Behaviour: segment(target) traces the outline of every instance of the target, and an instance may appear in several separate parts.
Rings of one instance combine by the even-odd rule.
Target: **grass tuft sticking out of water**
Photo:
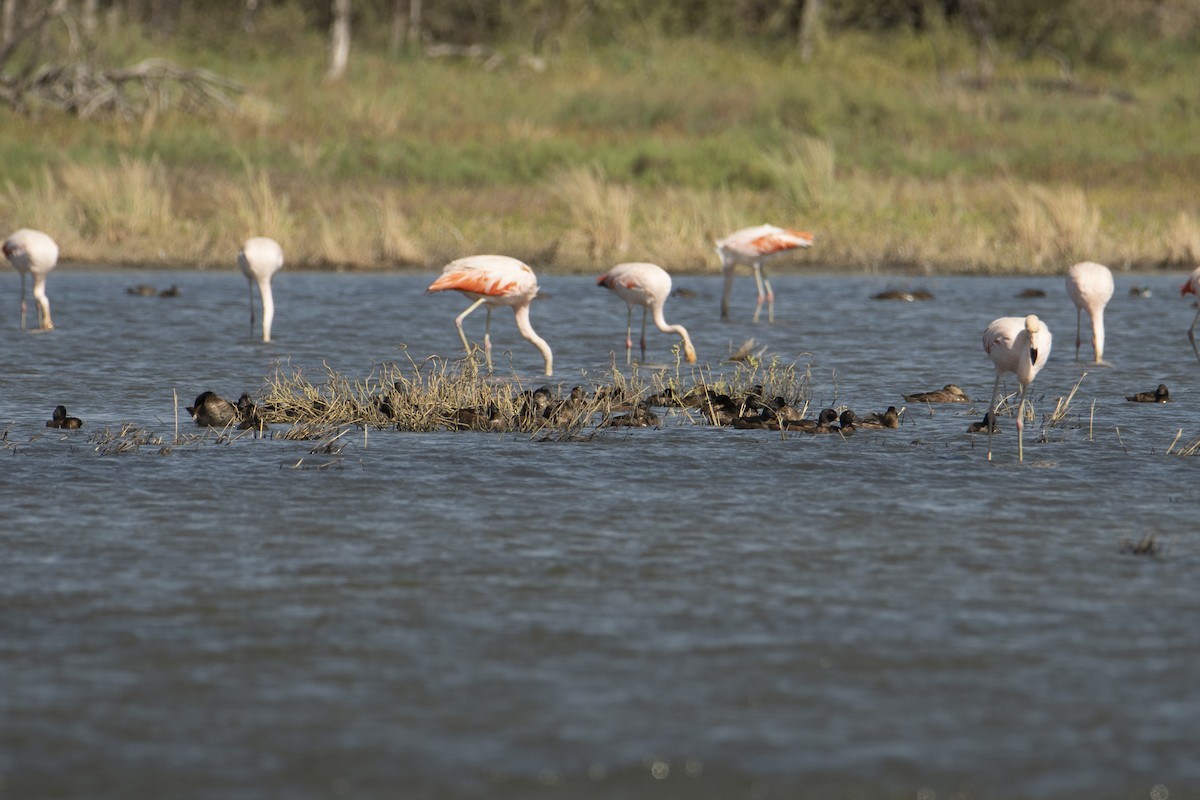
[[[564,384],[525,387],[518,378],[505,379],[482,376],[474,360],[450,361],[437,357],[401,365],[389,362],[379,365],[365,379],[353,379],[328,367],[317,382],[300,369],[279,363],[263,384],[261,413],[266,423],[291,425],[280,437],[291,440],[327,439],[346,426],[407,431],[468,430],[532,434],[544,439],[579,440],[587,428],[658,425],[657,417],[645,411],[652,406],[681,410],[680,419],[695,424],[714,421],[702,408],[708,398],[719,396],[782,399],[790,404],[806,406],[812,390],[810,370],[780,360],[752,357],[717,369],[685,367],[677,347],[674,371],[618,366],[615,360],[604,372],[568,388]]]

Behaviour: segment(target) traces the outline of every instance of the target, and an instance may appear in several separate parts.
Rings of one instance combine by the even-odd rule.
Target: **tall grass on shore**
[[[1200,107],[1190,80],[1200,68],[1200,49],[1176,43],[1126,41],[1107,69],[1080,67],[1070,81],[1060,80],[1059,63],[1040,57],[1000,59],[994,81],[982,86],[953,77],[973,68],[971,43],[943,29],[936,54],[922,35],[841,34],[822,44],[821,58],[806,64],[780,43],[751,50],[734,43],[641,34],[601,44],[563,42],[542,71],[509,57],[496,69],[471,61],[391,57],[362,48],[341,86],[322,84],[324,42],[271,3],[261,11],[260,26],[292,37],[285,46],[249,51],[236,33],[193,48],[129,34],[117,47],[123,60],[161,55],[230,76],[248,86],[239,113],[197,118],[168,113],[132,124],[116,120],[81,120],[44,112],[34,121],[2,111],[5,134],[0,149],[6,168],[0,220],[50,231],[63,247],[63,261],[200,267],[228,263],[233,247],[250,234],[281,240],[291,267],[369,269],[434,266],[473,252],[505,252],[548,272],[587,273],[625,259],[653,260],[676,272],[716,272],[713,240],[736,228],[768,221],[816,232],[817,245],[789,262],[792,267],[877,271],[1050,273],[1081,257],[1130,268],[1189,267],[1200,253],[1193,180],[1200,166],[1200,141],[1191,131]]]

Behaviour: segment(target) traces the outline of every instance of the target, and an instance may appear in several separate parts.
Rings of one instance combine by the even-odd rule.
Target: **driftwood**
[[[207,70],[185,68],[164,59],[150,58],[128,68],[104,69],[82,61],[65,65],[45,64],[21,83],[14,105],[24,105],[31,96],[41,103],[84,118],[100,115],[139,116],[151,111],[164,111],[176,106],[186,111],[201,111],[213,108],[234,112],[238,106],[230,96],[245,92],[240,84]]]
[[[0,100],[19,112],[34,106],[48,106],[85,118],[101,115],[117,115],[131,118],[176,107],[193,112],[215,109],[233,111],[238,108],[232,96],[246,91],[240,84],[207,70],[185,68],[164,59],[150,58],[128,67],[108,68],[83,60],[57,61],[42,54],[48,38],[44,29],[53,20],[62,19],[71,40],[75,42],[76,30],[65,0],[54,1],[26,14],[19,24],[0,45]]]

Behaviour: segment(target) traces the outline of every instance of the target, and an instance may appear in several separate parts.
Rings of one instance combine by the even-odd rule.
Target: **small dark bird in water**
[[[83,423],[78,417],[68,416],[67,410],[64,405],[59,405],[52,411],[52,419],[46,422],[46,427],[60,429],[78,429],[82,427]]]
[[[177,286],[173,284],[170,287],[159,292],[159,297],[167,298],[179,296],[180,292]]]
[[[600,423],[600,427],[657,427],[659,423],[659,417],[651,411],[650,406],[640,402],[630,413],[609,418]]]
[[[832,427],[834,422],[838,421],[839,417],[838,412],[831,408],[821,410],[816,420],[808,419],[789,421],[785,424],[787,430],[796,430],[811,433],[829,433],[837,429]]]
[[[983,420],[970,424],[967,429],[967,433],[985,433],[989,432],[989,422],[991,425],[991,432],[996,433],[1000,431],[999,426],[994,422],[994,418],[991,411],[985,413]]]
[[[879,413],[873,413],[858,422],[858,426],[866,428],[883,428],[894,429],[899,428],[899,414],[894,406],[889,406],[887,410],[881,414]]]
[[[1044,290],[1035,288],[1026,288],[1017,293],[1016,297],[1024,299],[1045,297],[1046,293]]]
[[[197,397],[193,406],[185,408],[198,426],[222,428],[226,427],[238,420],[239,415],[237,406],[210,391],[205,391]]]
[[[862,420],[858,417],[856,413],[849,409],[845,409],[838,417],[839,426],[838,430],[845,435],[851,434],[861,426]]]
[[[871,300],[888,300],[908,302],[928,300],[933,299],[933,293],[924,289],[912,290],[914,291],[892,290],[888,290],[871,295]]]
[[[1130,286],[1129,294],[1130,296],[1142,298],[1148,298],[1152,296],[1152,292],[1150,288],[1146,286],[1135,286]]]
[[[239,399],[236,405],[240,421],[238,427],[239,429],[265,431],[269,427],[261,417],[255,404],[247,393],[243,393]]]
[[[465,408],[457,409],[454,413],[452,422],[448,427],[454,430],[472,430],[483,431],[501,427],[503,423],[497,403],[491,402],[487,409],[471,408]]]
[[[1164,384],[1160,383],[1156,389],[1152,392],[1142,392],[1131,396],[1127,396],[1126,400],[1132,402],[1155,403],[1160,403],[1171,402],[1168,387]]]
[[[967,403],[971,402],[969,398],[961,388],[954,384],[947,384],[943,389],[904,395],[904,399],[908,402],[939,403]]]

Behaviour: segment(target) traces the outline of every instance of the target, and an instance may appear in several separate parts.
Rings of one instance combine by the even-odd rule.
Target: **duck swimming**
[[[1127,396],[1126,400],[1131,402],[1160,403],[1171,402],[1168,387],[1164,384],[1160,383],[1156,389],[1152,392],[1142,392],[1131,396]]]
[[[64,405],[59,405],[52,411],[52,419],[46,422],[46,427],[60,429],[78,429],[82,427],[83,423],[81,419],[72,416],[68,416],[67,410]]]
[[[197,397],[193,406],[185,408],[198,426],[224,428],[237,421],[239,417],[238,407],[210,391],[205,391]]]
[[[943,389],[904,395],[904,399],[909,402],[938,403],[967,403],[971,402],[969,398],[961,388],[954,384],[946,384]]]

